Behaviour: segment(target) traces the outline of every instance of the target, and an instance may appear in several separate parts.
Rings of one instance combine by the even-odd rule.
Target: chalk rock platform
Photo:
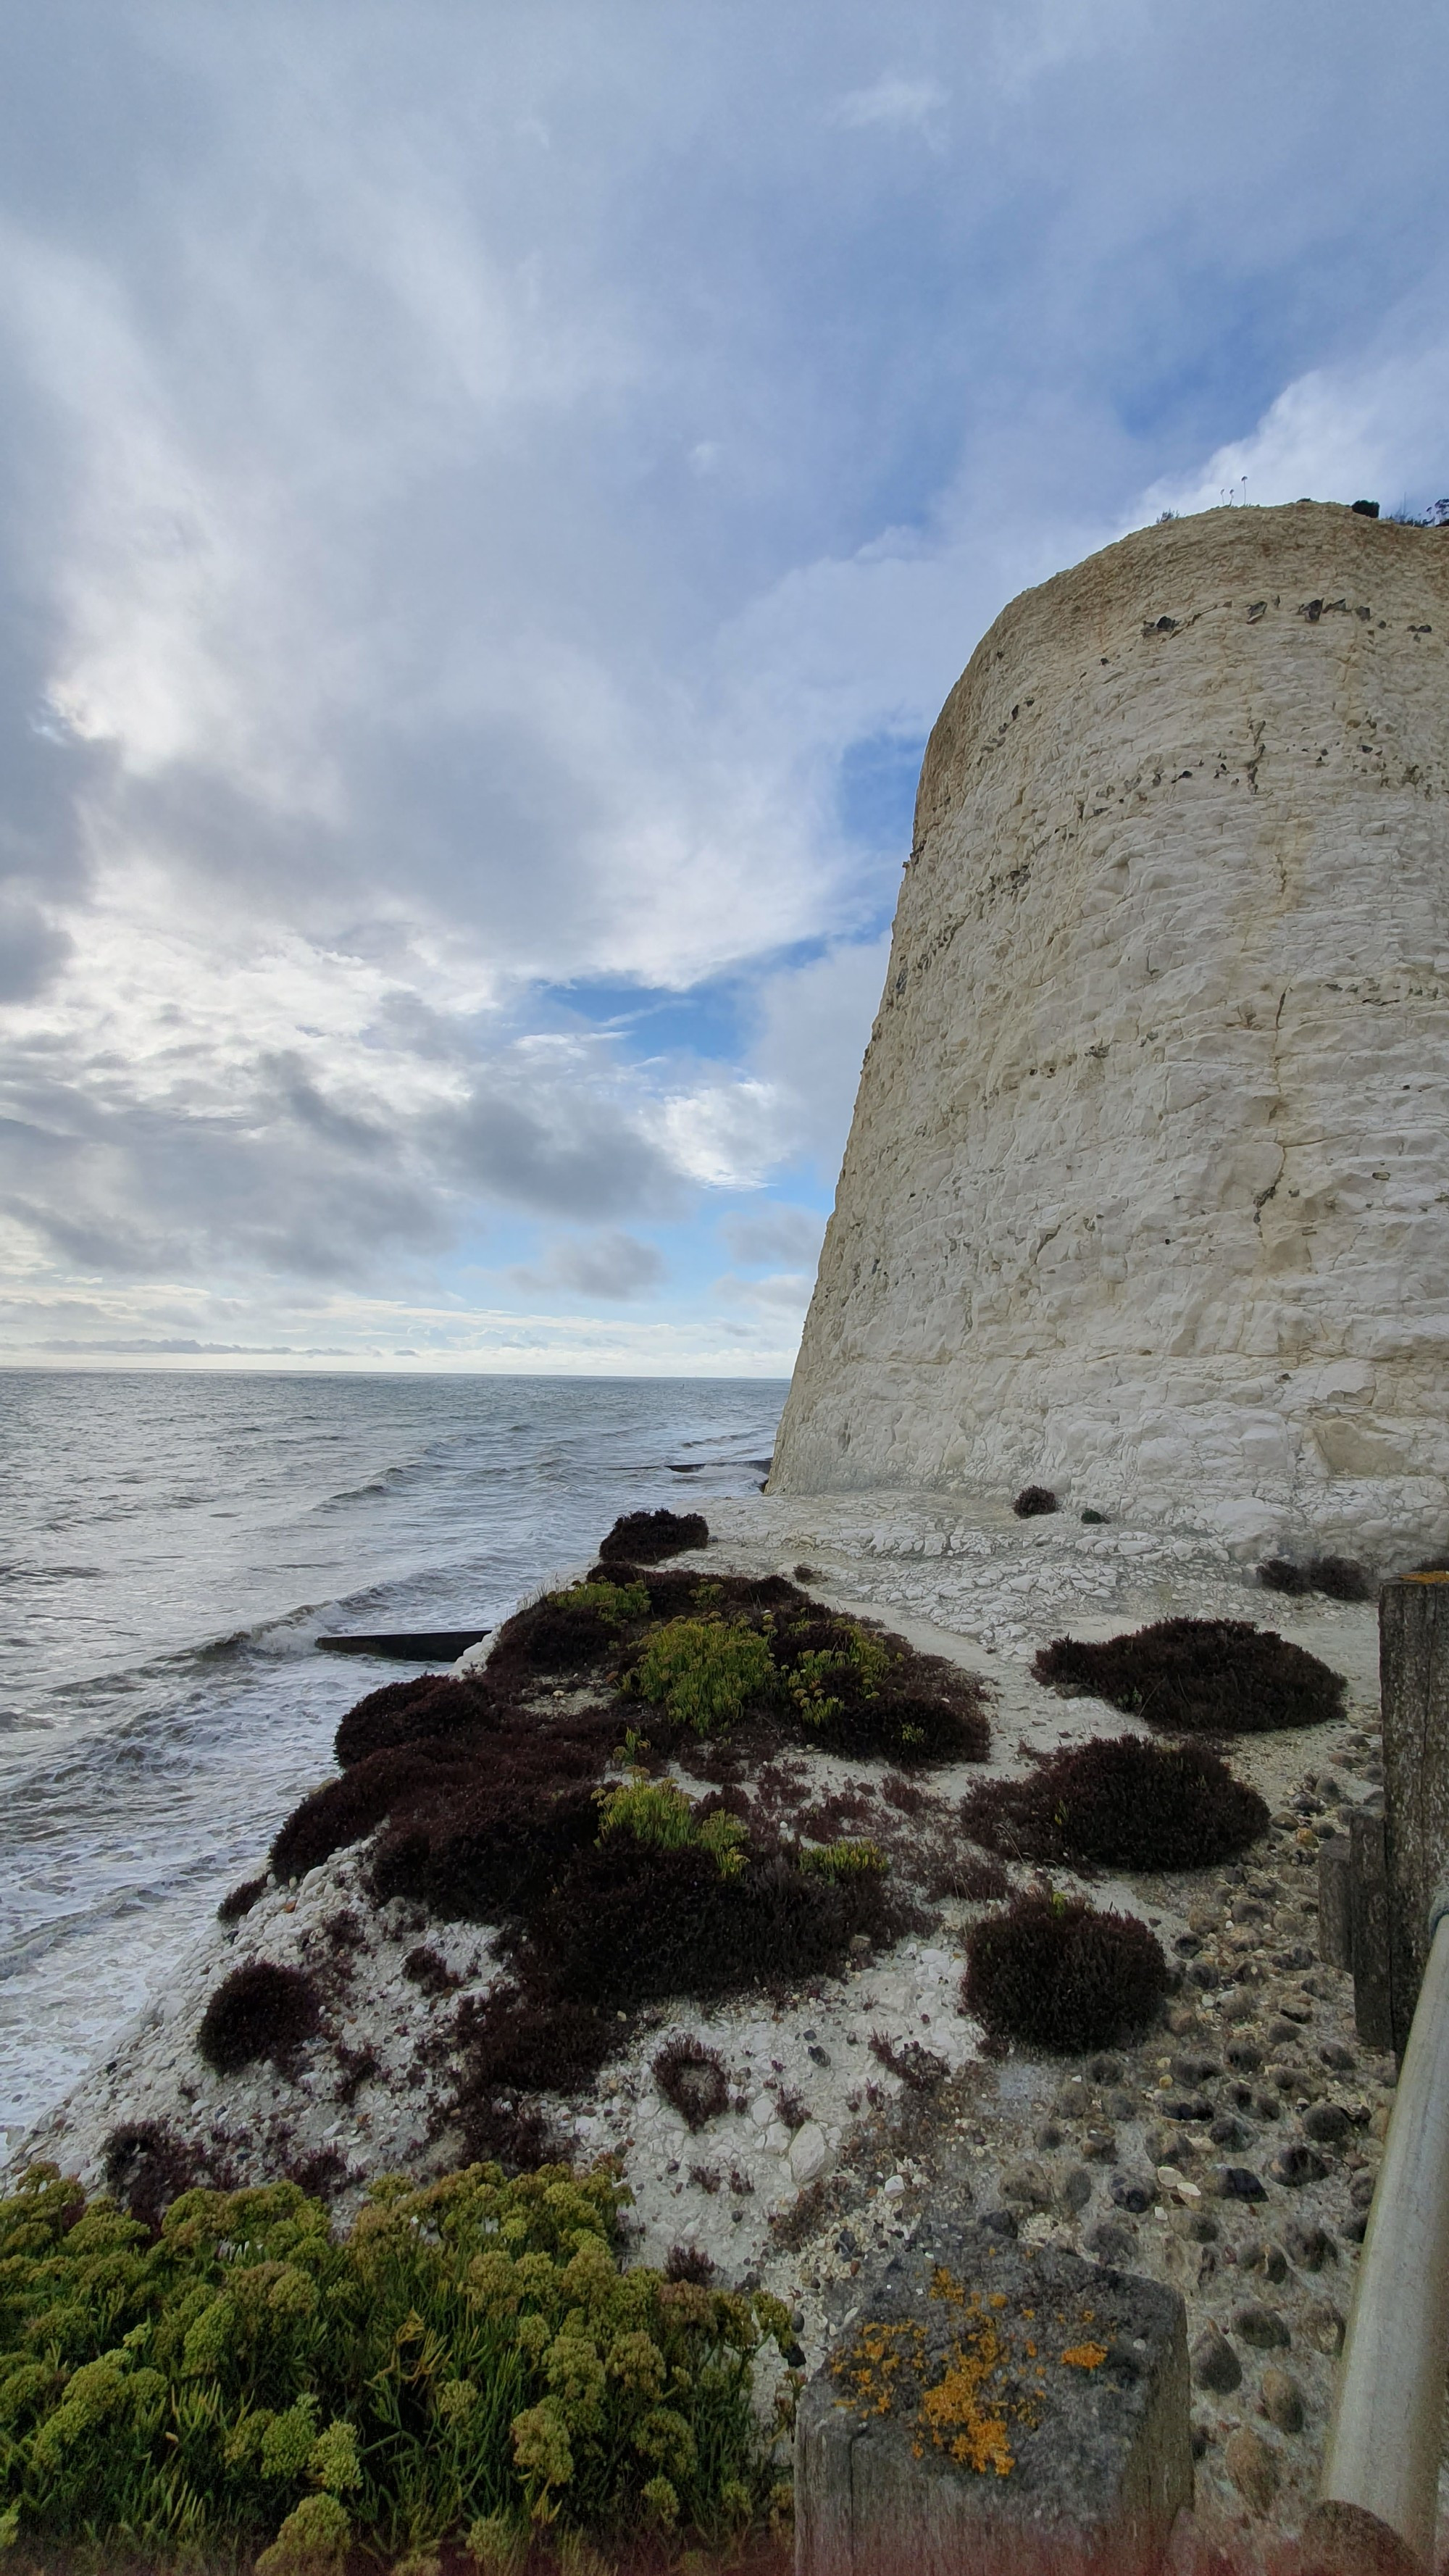
[[[978,647],[930,737],[882,999],[769,1490],[959,1487],[1006,1495],[1037,1480],[1088,1506],[1255,1543],[1313,1536],[1371,1554],[1389,1538],[1449,1541],[1449,1115],[1449,535],[1304,504],[1218,511],[1141,531],[1011,603]]]
[[[796,2444],[797,2576],[883,2576],[896,2569],[941,2571],[944,2576],[1135,2576],[1158,2565],[1176,2517],[1193,2492],[1184,2302],[1173,2290],[1050,2247],[1022,2246],[928,2206],[911,2245],[863,2280],[842,2334],[799,2403]]]

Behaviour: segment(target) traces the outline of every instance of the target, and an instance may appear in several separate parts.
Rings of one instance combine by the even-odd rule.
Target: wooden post
[[[1394,2049],[1404,2051],[1428,1954],[1430,1904],[1449,1874],[1449,1572],[1403,1576],[1385,1585],[1380,1596],[1380,1661],[1385,1799],[1385,1858],[1388,1898],[1390,2016]]]
[[[1322,1842],[1318,1856],[1319,1902],[1319,1952],[1324,1962],[1351,1971],[1354,1965],[1352,1931],[1352,1878],[1350,1838],[1337,1833]]]
[[[1382,2053],[1393,2047],[1389,1891],[1385,1847],[1385,1818],[1378,1806],[1356,1812],[1350,1820],[1349,1959],[1354,1978],[1355,2027],[1362,2044]]]

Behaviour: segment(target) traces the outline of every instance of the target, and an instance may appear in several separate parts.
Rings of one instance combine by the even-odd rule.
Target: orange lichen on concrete
[[[1015,2466],[1014,2427],[1029,2432],[1040,2427],[1047,2390],[1044,2355],[1037,2340],[1017,2328],[1037,2322],[1037,2307],[1022,2307],[1010,2324],[1001,2313],[1012,2304],[1005,2293],[970,2290],[943,2265],[935,2265],[929,2283],[929,2300],[959,2312],[947,2347],[929,2354],[926,2326],[913,2320],[862,2322],[848,2351],[834,2357],[829,2367],[844,2391],[837,2402],[870,2418],[915,2411],[914,2455],[921,2459],[930,2445],[978,2474],[1010,2475]],[[1085,2336],[1060,2351],[1059,2365],[1091,2373],[1108,2359],[1109,2345]],[[1083,2304],[1075,2321],[1078,2332],[1096,2323],[1096,2309]],[[1064,2310],[1057,2323],[1068,2326]]]
[[[869,2322],[861,2326],[850,2354],[836,2358],[831,2365],[834,2376],[847,2382],[851,2394],[839,2402],[857,2404],[864,2413],[884,2416],[891,2412],[894,2399],[894,2381],[904,2363],[912,2365],[919,2374],[925,2339],[923,2327],[914,2324]]]
[[[955,2349],[942,2378],[921,2395],[920,2418],[938,2448],[945,2449],[954,2460],[982,2474],[991,2469],[999,2478],[1009,2475],[1015,2465],[1004,2416],[982,2401],[984,2385],[1006,2360],[1006,2352],[993,2328],[984,2324]],[[922,2456],[924,2444],[915,2444],[916,2456]]]

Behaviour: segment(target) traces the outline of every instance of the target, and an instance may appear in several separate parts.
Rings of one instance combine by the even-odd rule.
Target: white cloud
[[[940,120],[947,103],[947,93],[936,79],[888,73],[868,87],[847,93],[833,104],[829,121],[850,131],[876,127],[919,132],[939,147],[941,137]]]
[[[906,817],[855,834],[837,804],[841,755],[863,739],[921,739],[981,632],[1009,595],[1162,506],[1201,507],[1246,472],[1250,498],[1439,496],[1446,411],[1442,119],[1449,21],[1410,0],[1397,39],[1413,80],[1366,80],[1383,40],[1366,0],[1153,13],[1139,0],[900,0],[884,66],[878,9],[707,5],[675,21],[559,0],[473,22],[437,0],[402,11],[339,0],[215,13],[81,6],[34,20],[0,101],[0,776],[0,988],[11,1332],[85,1342],[564,1353],[556,1364],[692,1364],[789,1345],[756,1306],[686,1325],[681,1262],[645,1317],[496,1319],[490,1306],[524,1221],[550,1229],[536,1301],[610,1296],[645,1228],[696,1216],[711,1258],[717,1190],[833,1180],[880,985]],[[684,996],[668,1047],[646,1063],[621,1031],[635,982]],[[806,1276],[814,1246],[737,1233],[732,1257],[784,1281]],[[740,1043],[690,1033],[688,990],[703,979],[737,1003]],[[608,1036],[560,1021],[559,986],[621,987]]]
[[[1168,507],[1187,512],[1219,506],[1227,497],[1265,506],[1305,497],[1336,500],[1377,499],[1384,510],[1439,499],[1449,487],[1449,338],[1442,292],[1431,299],[1417,298],[1390,318],[1390,345],[1377,345],[1333,367],[1310,370],[1283,389],[1251,432],[1219,447],[1195,475],[1162,479],[1143,497],[1142,516],[1149,517]],[[1449,292],[1449,268],[1440,283]]]

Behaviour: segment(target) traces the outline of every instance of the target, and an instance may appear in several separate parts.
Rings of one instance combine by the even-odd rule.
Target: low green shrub
[[[627,1831],[639,1842],[670,1851],[694,1845],[712,1854],[722,1877],[735,1877],[743,1868],[747,1829],[740,1819],[719,1808],[704,1814],[672,1781],[652,1782],[638,1773],[627,1782],[595,1793],[600,1809],[600,1836]]]
[[[547,1596],[549,1606],[575,1617],[597,1614],[611,1630],[646,1619],[650,1616],[650,1596],[646,1586],[638,1581],[624,1584],[592,1579]]]
[[[624,2191],[607,2170],[580,2177],[556,2167],[505,2182],[497,2166],[478,2166],[421,2190],[398,2177],[376,2183],[349,2234],[334,2235],[323,2207],[290,2183],[231,2194],[192,2190],[172,2203],[158,2236],[40,2166],[0,2206],[0,2529],[8,2538],[79,2547],[104,2562],[195,2563],[262,2550],[258,2576],[340,2562],[348,2548],[419,2555],[486,2525],[500,2552],[523,2556],[530,2523],[609,2538],[656,2524],[722,2546],[760,2511],[772,2476],[751,2407],[751,2364],[767,2337],[789,2345],[788,2313],[777,2303],[618,2268],[612,2244]]]
[[[842,1837],[829,1844],[800,1847],[797,1864],[805,1872],[813,1871],[837,1880],[847,1880],[861,1873],[887,1874],[890,1865],[887,1855],[872,1839]]]
[[[667,1715],[702,1736],[729,1729],[752,1703],[769,1703],[777,1689],[777,1675],[766,1636],[745,1624],[706,1617],[672,1619],[653,1631],[625,1677],[625,1687],[653,1703],[662,1705]]]

